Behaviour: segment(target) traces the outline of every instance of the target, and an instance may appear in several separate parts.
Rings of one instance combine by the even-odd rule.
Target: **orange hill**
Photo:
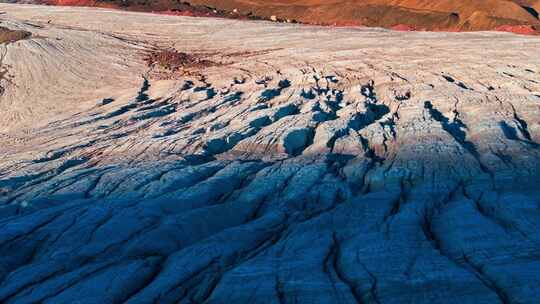
[[[52,5],[80,5],[123,8],[131,10],[165,12],[189,15],[195,15],[247,17],[256,17],[289,21],[295,20],[303,23],[329,25],[360,25],[413,30],[458,31],[501,30],[531,33],[540,31],[540,0],[375,0],[214,0],[186,0],[185,2],[168,0],[43,0]]]

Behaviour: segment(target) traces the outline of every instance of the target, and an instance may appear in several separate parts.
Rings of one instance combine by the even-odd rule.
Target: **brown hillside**
[[[252,13],[256,15],[267,17],[274,15],[282,19],[296,19],[303,22],[325,24],[344,24],[348,23],[388,27],[399,25],[408,25],[414,28],[430,30],[491,30],[503,25],[527,25],[536,26],[540,25],[537,13],[540,9],[540,0],[518,0],[514,1],[500,0],[462,0],[458,1],[448,0],[429,1],[425,0],[367,0],[363,1],[347,0],[298,0],[294,1],[278,0],[269,1],[255,0],[189,0],[192,4],[213,6],[221,9],[230,10],[236,9],[244,13]]]
[[[420,30],[469,31],[505,29],[503,30],[539,32],[540,28],[539,14],[540,10],[540,0],[439,0],[435,1],[425,0],[275,0],[190,0],[183,1],[159,0],[45,0],[51,5],[81,5],[124,8],[129,10],[164,12],[187,15],[239,17],[256,17],[286,21],[298,21],[303,23],[327,25],[353,25],[376,26],[391,28],[404,28]]]

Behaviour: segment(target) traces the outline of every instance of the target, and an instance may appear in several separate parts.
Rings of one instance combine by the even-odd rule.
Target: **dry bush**
[[[27,39],[31,36],[31,33],[26,31],[18,30],[11,30],[7,28],[3,27],[0,27],[0,43],[12,43],[20,40]]]

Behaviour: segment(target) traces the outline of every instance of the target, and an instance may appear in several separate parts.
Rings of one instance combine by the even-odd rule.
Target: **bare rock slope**
[[[259,22],[165,16],[94,9],[12,5],[2,4],[1,27],[32,34],[24,39],[0,45],[2,75],[0,105],[0,303],[537,303],[540,287],[540,39],[501,33],[406,33],[375,29],[339,29]]]

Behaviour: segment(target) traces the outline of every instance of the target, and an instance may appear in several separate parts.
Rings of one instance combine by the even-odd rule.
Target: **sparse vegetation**
[[[209,67],[219,65],[216,62],[206,59],[204,54],[189,54],[184,52],[180,52],[174,49],[169,49],[165,50],[155,50],[147,53],[144,59],[148,66],[154,68],[154,74],[160,75],[159,78],[170,78],[175,76],[173,75],[186,75],[193,74],[202,69]]]

